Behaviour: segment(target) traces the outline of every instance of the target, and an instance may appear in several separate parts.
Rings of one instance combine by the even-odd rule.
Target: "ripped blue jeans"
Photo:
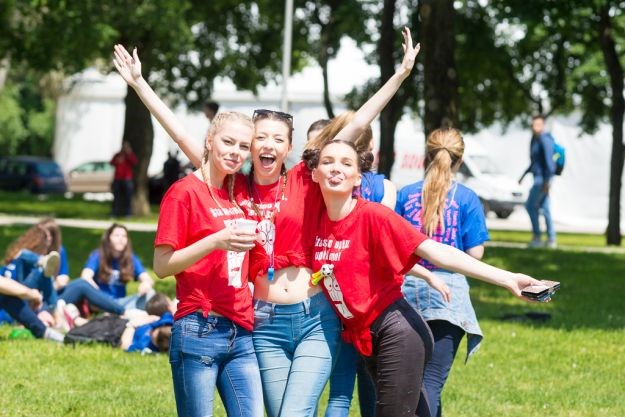
[[[170,360],[178,417],[205,417],[213,415],[214,392],[217,387],[228,417],[263,417],[264,411],[260,375],[252,340],[251,332],[235,324],[227,318],[210,316],[205,317],[196,312],[183,317],[175,321],[172,330],[170,346]]]

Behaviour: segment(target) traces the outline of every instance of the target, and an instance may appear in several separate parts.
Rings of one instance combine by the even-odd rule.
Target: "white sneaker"
[[[543,244],[541,240],[539,239],[534,238],[528,243],[528,247],[531,248],[538,248],[543,247]]]
[[[39,263],[43,268],[44,276],[53,278],[58,274],[60,266],[60,254],[56,251],[51,251],[49,254],[45,255],[40,258]]]
[[[556,249],[557,247],[557,242],[555,241],[548,241],[546,244],[547,247],[552,249]]]
[[[57,302],[54,314],[56,321],[56,326],[61,332],[66,333],[73,327],[73,321],[72,317],[66,312],[67,306],[65,301],[60,298]]]

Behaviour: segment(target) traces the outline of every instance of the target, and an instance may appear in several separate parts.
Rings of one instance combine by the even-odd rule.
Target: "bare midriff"
[[[266,274],[261,277],[257,277],[254,284],[254,298],[273,303],[282,304],[294,304],[305,300],[322,291],[320,285],[311,286],[310,281],[310,277],[312,272],[309,268],[297,267],[291,266],[275,271],[274,279],[269,281]]]

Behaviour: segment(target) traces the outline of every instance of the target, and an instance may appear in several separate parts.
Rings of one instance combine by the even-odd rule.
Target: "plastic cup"
[[[239,230],[247,231],[252,233],[256,233],[257,221],[249,219],[244,219],[240,218],[242,219],[237,219],[236,224],[236,228]]]

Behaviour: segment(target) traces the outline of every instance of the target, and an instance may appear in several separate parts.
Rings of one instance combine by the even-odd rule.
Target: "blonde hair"
[[[454,170],[462,159],[464,151],[464,141],[458,130],[451,128],[441,128],[433,131],[428,137],[426,142],[425,175],[422,193],[422,231],[431,237],[439,225],[444,229],[444,217],[445,202],[451,183]]]
[[[302,158],[310,169],[314,167],[318,159],[319,151],[326,144],[334,140],[340,131],[351,122],[356,113],[353,111],[347,111],[331,119],[330,123],[325,126],[316,137],[312,139],[305,144],[305,149]],[[373,137],[371,127],[367,126],[356,139],[352,141],[356,151],[360,155],[370,154],[370,148]],[[369,159],[368,168],[365,165],[365,170],[369,169],[374,156],[372,154],[365,159]]]
[[[254,124],[251,118],[239,112],[231,111],[223,112],[217,114],[211,123],[205,142],[212,141],[216,134],[223,128],[225,124],[230,122],[239,123],[247,126],[254,130]],[[208,186],[210,187],[209,181],[208,168],[209,150],[205,143],[205,146],[200,169],[204,179]],[[227,175],[226,181],[228,185],[228,190],[230,201],[235,204],[236,204],[234,197],[234,175]]]

